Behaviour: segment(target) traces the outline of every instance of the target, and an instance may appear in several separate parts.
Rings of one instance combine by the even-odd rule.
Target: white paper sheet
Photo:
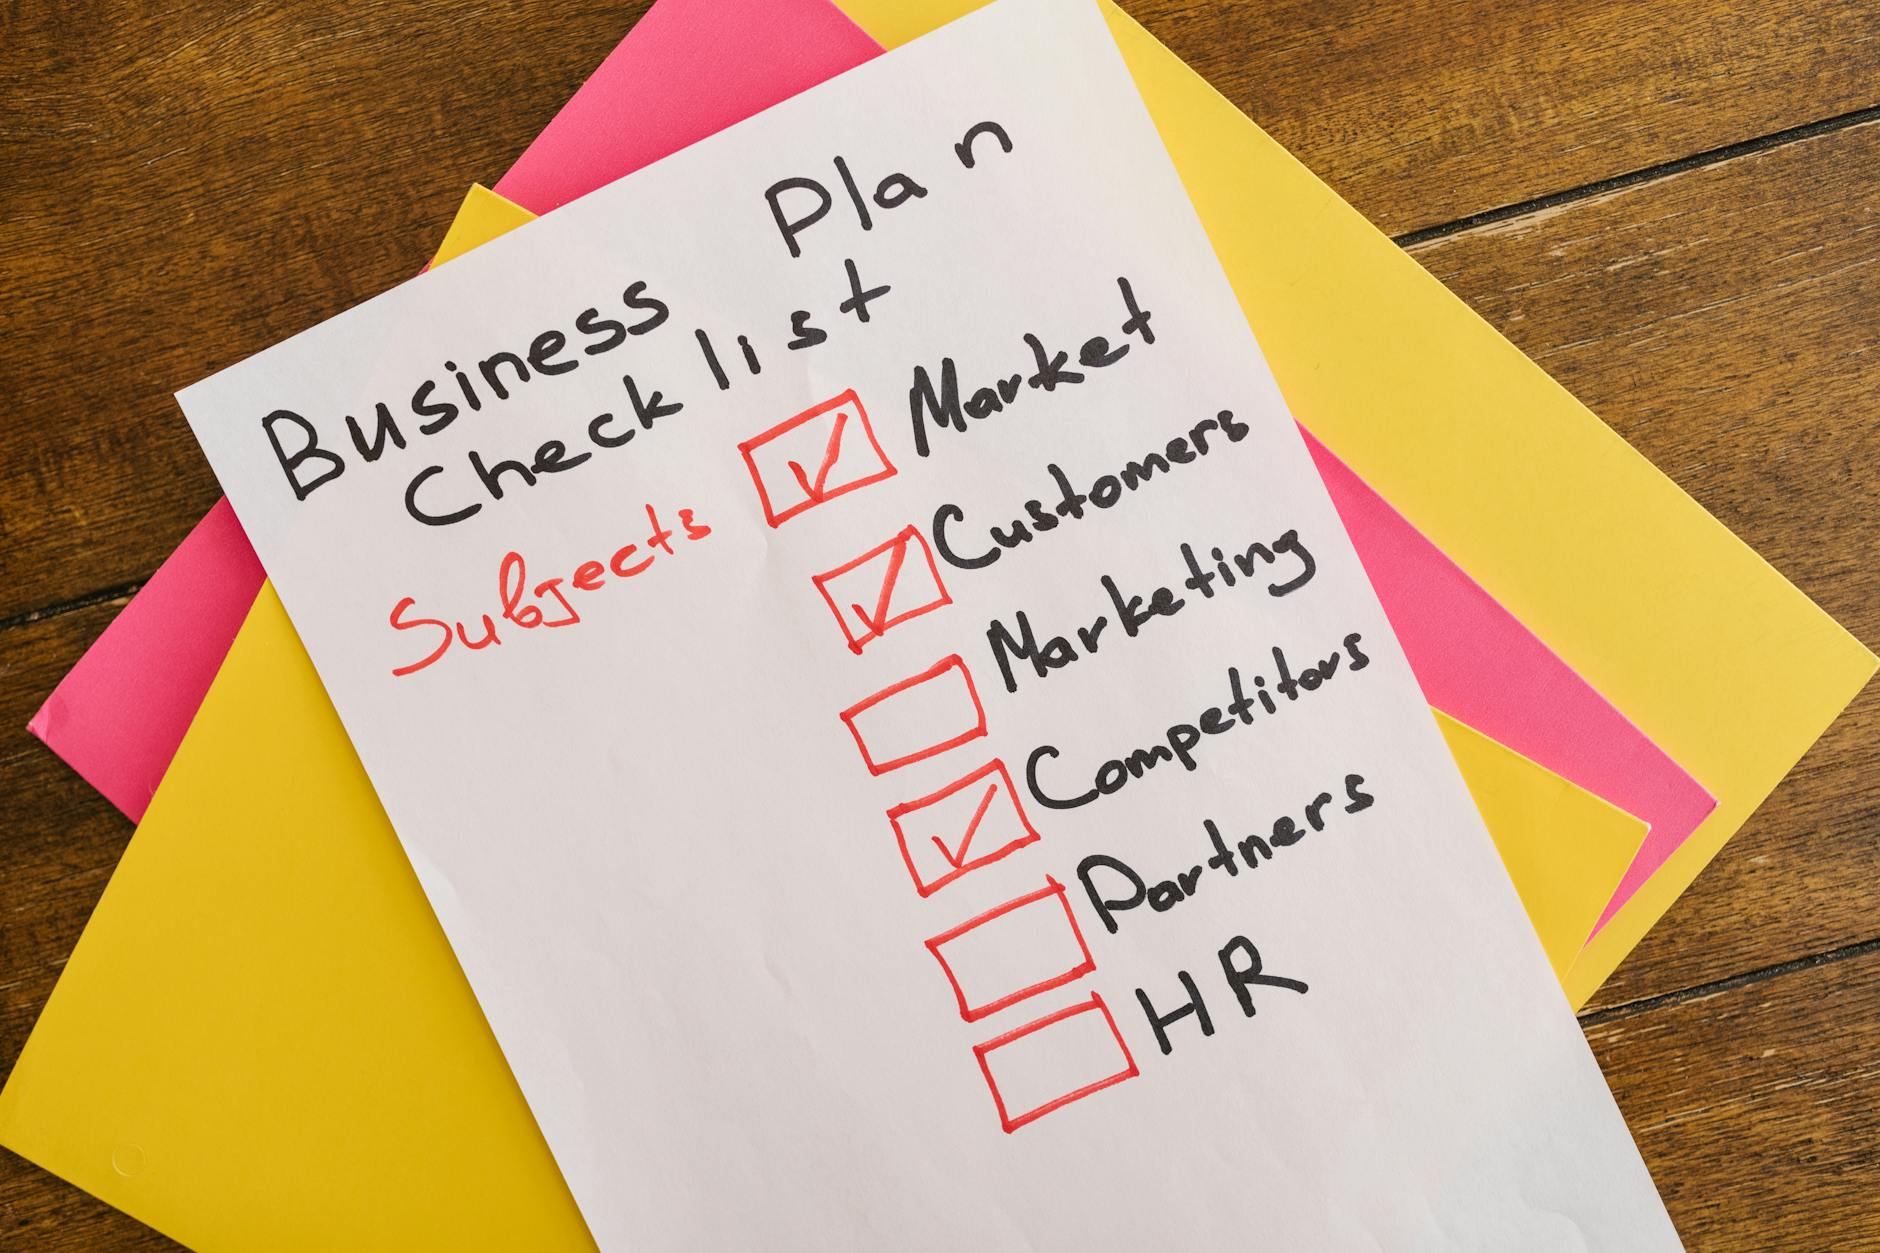
[[[608,1248],[1673,1249],[1676,1238],[1098,13],[1086,0],[1004,0],[194,386],[180,400],[303,636],[597,1239]],[[945,421],[948,359],[962,408]]]

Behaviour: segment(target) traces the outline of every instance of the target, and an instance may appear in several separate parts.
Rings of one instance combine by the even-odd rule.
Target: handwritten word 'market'
[[[916,367],[909,393],[910,417],[916,452],[923,458],[931,455],[928,426],[966,432],[968,419],[978,422],[1002,412],[1015,403],[1027,388],[1047,393],[1086,382],[1087,371],[1108,369],[1124,359],[1132,349],[1128,337],[1137,336],[1143,346],[1155,345],[1156,336],[1151,327],[1153,314],[1140,307],[1128,278],[1120,276],[1115,280],[1127,312],[1118,329],[1123,339],[1114,343],[1105,335],[1089,336],[1076,351],[1076,368],[1072,367],[1070,351],[1049,349],[1035,333],[1022,335],[1033,361],[1030,375],[1021,369],[978,386],[962,399],[957,364],[951,356],[942,358],[938,388],[926,366]]]
[[[675,537],[694,543],[711,535],[713,529],[697,519],[692,508],[678,508],[679,533],[666,528],[653,504],[644,506],[649,528],[642,542],[623,543],[606,560],[590,559],[577,564],[571,574],[531,582],[525,558],[515,550],[505,554],[498,568],[498,598],[500,622],[524,631],[572,626],[583,620],[571,593],[591,593],[646,573],[661,556],[676,557]],[[436,646],[421,659],[391,669],[395,678],[419,672],[441,660],[456,645],[475,653],[504,642],[499,620],[486,613],[481,614],[479,635],[474,640],[462,621],[451,623],[439,618],[412,616],[416,601],[408,595],[397,602],[388,619],[394,631],[438,631]]]

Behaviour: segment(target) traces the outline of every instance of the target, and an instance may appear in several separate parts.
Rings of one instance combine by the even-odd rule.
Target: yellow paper
[[[1540,766],[1466,724],[1436,710],[1436,719],[1554,970],[1563,982],[1612,892],[1646,836],[1647,824]]]
[[[593,1250],[589,1235],[313,668],[271,586],[264,586],[0,1096],[0,1142],[190,1247],[205,1250]],[[474,186],[433,261],[439,264],[529,219],[527,211]]]
[[[0,1097],[0,1143],[197,1249],[585,1249],[592,1243],[312,667],[271,587],[264,587]],[[1456,722],[1441,719],[1468,783],[1552,957],[1573,951],[1643,833],[1642,824]],[[526,211],[474,187],[435,258],[438,264],[528,219]]]
[[[533,219],[535,215],[480,184],[473,184],[432,259],[431,266],[441,265],[486,242]]]
[[[314,671],[271,587],[265,586],[0,1095],[0,1141],[118,1208],[199,1250],[592,1250],[587,1231]]]
[[[1584,950],[1567,981],[1571,1001],[1583,1004],[1862,687],[1876,667],[1872,654],[1135,22],[1111,6],[1111,27],[1294,415],[1717,798],[1717,809]],[[890,47],[976,6],[971,0],[842,0],[846,13]]]

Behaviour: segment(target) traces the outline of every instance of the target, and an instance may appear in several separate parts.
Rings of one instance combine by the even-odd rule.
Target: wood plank
[[[1413,250],[1418,258],[1860,638],[1880,644],[1880,574],[1870,557],[1880,550],[1880,425],[1872,413],[1880,360],[1872,350],[1880,312],[1880,214],[1874,207],[1880,161],[1880,121],[1854,127],[1441,240]],[[1880,870],[1880,777],[1872,768],[1872,747],[1880,738],[1880,685],[1871,684],[1602,991],[1594,1006],[1650,996],[1880,936],[1871,892]],[[1743,689],[1743,717],[1755,718],[1756,691],[1780,674],[1718,675]]]
[[[327,0],[287,7],[135,6],[82,0],[17,10],[0,45],[0,93],[16,104],[0,134],[0,168],[8,169],[8,229],[0,244],[7,352],[0,365],[10,415],[0,432],[0,619],[146,577],[213,500],[217,490],[169,396],[174,390],[404,279],[422,262],[468,181],[500,172],[645,5],[583,0],[542,9],[447,0],[380,0],[368,7]],[[1390,231],[1403,231],[1873,103],[1880,64],[1880,10],[1863,0],[1792,0],[1782,5],[1556,0],[1522,6],[1443,0],[1130,1],[1148,24]]]
[[[1586,1033],[1686,1245],[1704,1253],[1763,1253],[1768,1250],[1847,1250],[1880,1248],[1880,1031],[1880,951],[1588,1026]]]

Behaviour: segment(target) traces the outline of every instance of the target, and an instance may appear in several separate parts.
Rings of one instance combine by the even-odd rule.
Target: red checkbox
[[[930,795],[901,804],[887,811],[905,863],[920,896],[925,898],[966,873],[999,860],[1041,838],[1024,813],[1006,765],[997,759]]]
[[[756,487],[768,524],[773,528],[808,509],[894,475],[896,470],[882,449],[854,389],[805,411],[738,445]]]
[[[919,529],[911,525],[887,541],[834,569],[811,578],[836,618],[851,651],[859,655],[868,643],[881,637],[889,629],[951,603],[931,549]]]
[[[997,1109],[1003,1130],[1008,1134],[1058,1109],[1138,1075],[1139,1070],[1101,995],[1093,993],[1089,999],[1028,1023],[973,1048]]]
[[[1065,890],[1055,879],[1047,878],[1045,888],[1003,903],[926,941],[927,947],[942,967],[956,998],[962,1019],[975,1022],[1019,1001],[1069,983],[1094,971],[1095,964],[1069,905]]]
[[[898,682],[840,712],[871,774],[878,775],[926,759],[986,734],[985,714],[972,678],[961,657],[955,654],[921,672]]]

